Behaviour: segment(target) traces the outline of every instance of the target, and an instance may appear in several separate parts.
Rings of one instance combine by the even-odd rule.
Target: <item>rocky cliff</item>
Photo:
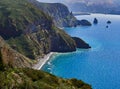
[[[72,13],[72,12],[69,11],[67,7],[68,6],[63,5],[65,4],[57,3],[42,3],[35,0],[27,0],[32,3],[38,8],[41,10],[42,10],[47,14],[53,18],[53,20],[54,24],[58,27],[70,27],[80,25],[87,26],[91,26],[91,25],[90,21],[89,24],[86,24],[86,22],[89,22],[87,20],[83,21],[82,20],[80,21],[75,18]]]

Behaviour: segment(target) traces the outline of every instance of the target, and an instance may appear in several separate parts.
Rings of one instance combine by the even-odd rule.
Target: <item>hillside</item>
[[[10,45],[14,50],[16,50],[22,54],[32,59],[35,59],[40,57],[50,52],[50,51],[61,52],[68,52],[75,51],[77,46],[74,40],[62,30],[61,30],[56,27],[55,26],[51,18],[42,11],[38,9],[26,0],[22,1],[18,0],[10,0],[12,1],[6,0],[1,0],[0,3],[1,8],[0,13],[0,34]]]
[[[54,76],[44,72],[30,69],[26,69],[31,67],[36,61],[35,59],[37,59],[52,51],[59,52],[68,52],[75,51],[77,47],[76,42],[67,34],[62,30],[57,28],[54,24],[51,17],[46,14],[42,11],[37,8],[26,0],[0,0],[0,51],[0,89],[54,89],[59,87],[62,89],[88,89],[92,88],[89,85],[75,79],[69,80],[58,78]]]
[[[69,11],[68,7],[63,4],[59,3],[42,3],[35,0],[27,0],[30,2],[35,5],[35,6],[41,10],[42,10],[47,14],[52,17],[54,24],[58,27],[74,27],[75,26],[76,27],[78,25],[83,25],[81,23],[85,24],[82,26],[91,26],[91,23],[86,20],[85,22],[77,20],[73,15],[72,12]],[[86,22],[88,23],[85,23]]]
[[[52,50],[61,51],[61,52],[65,50],[66,51],[75,51],[76,49],[75,43],[73,39],[63,31],[56,28],[52,22],[51,18],[45,14],[41,11],[36,8],[26,0],[22,1],[18,0],[10,0],[12,1],[6,0],[1,0],[0,3],[1,8],[0,13],[0,34],[3,38],[7,40],[7,41],[11,46],[14,49],[26,56],[32,59],[34,59],[38,57],[48,53]],[[59,41],[59,43],[54,44],[52,43],[56,41]],[[54,48],[56,44],[57,44],[58,48]],[[62,46],[60,45],[63,43],[64,43]],[[61,49],[63,50],[58,50]]]
[[[58,89],[56,88],[65,89],[91,89],[91,86],[87,84],[86,84],[82,81],[81,80],[71,79],[67,80],[65,79],[59,78],[50,74],[46,73],[42,71],[40,71],[24,68],[26,69],[22,69],[10,68],[9,69],[2,71],[0,69],[0,89]]]
[[[4,41],[2,37],[0,37],[0,89],[54,89],[58,88],[65,89],[91,89],[91,86],[87,84],[80,80],[74,79],[65,79],[59,78],[53,75],[46,73],[42,71],[38,70],[28,69],[32,66],[33,62],[33,61],[14,50]]]

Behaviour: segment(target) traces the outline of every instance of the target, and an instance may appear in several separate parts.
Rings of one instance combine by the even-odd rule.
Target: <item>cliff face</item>
[[[68,8],[64,5],[60,3],[41,3],[35,0],[27,0],[32,3],[38,8],[41,10],[42,10],[47,14],[53,18],[53,20],[54,24],[58,27],[71,27],[79,25],[81,25],[84,23],[83,27],[84,26],[91,26],[91,24],[86,24],[85,22],[81,21],[77,20],[73,15],[72,12],[69,12]],[[82,22],[82,24],[80,23]]]
[[[68,35],[62,30],[57,30],[57,28],[53,28],[56,30],[54,31],[56,32],[52,33],[51,38],[51,51],[56,52],[71,52],[76,50],[76,45],[75,41],[71,38],[68,36],[70,35]]]
[[[55,25],[59,27],[63,27],[76,26],[77,24],[77,19],[73,16],[72,12],[70,13],[68,9],[65,5],[58,3],[41,3],[35,0],[27,0],[32,3],[38,8],[41,10],[42,10],[47,14],[53,18],[53,21]]]

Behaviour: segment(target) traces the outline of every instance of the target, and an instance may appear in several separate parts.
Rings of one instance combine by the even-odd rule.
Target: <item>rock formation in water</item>
[[[78,25],[85,26],[91,26],[92,24],[88,21],[84,19],[82,20],[78,20]]]
[[[98,22],[97,18],[94,18],[94,19],[93,23],[96,24],[98,24]]]
[[[107,29],[109,26],[106,26]]]
[[[111,21],[107,21],[107,24],[111,24]]]

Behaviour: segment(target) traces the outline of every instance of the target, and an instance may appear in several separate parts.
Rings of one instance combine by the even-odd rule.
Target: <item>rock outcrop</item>
[[[94,18],[94,19],[93,23],[96,24],[98,24],[98,22],[97,18]]]
[[[57,30],[57,33],[52,33],[51,40],[51,51],[56,52],[71,52],[76,50],[76,45],[75,41],[71,38],[68,36],[70,35],[68,35],[62,30]]]
[[[78,25],[83,26],[91,26],[92,24],[88,21],[84,19],[82,20],[78,20]]]
[[[90,44],[88,44],[84,41],[81,39],[77,37],[71,37],[75,40],[77,48],[81,48],[86,49],[92,48],[88,45]]]

